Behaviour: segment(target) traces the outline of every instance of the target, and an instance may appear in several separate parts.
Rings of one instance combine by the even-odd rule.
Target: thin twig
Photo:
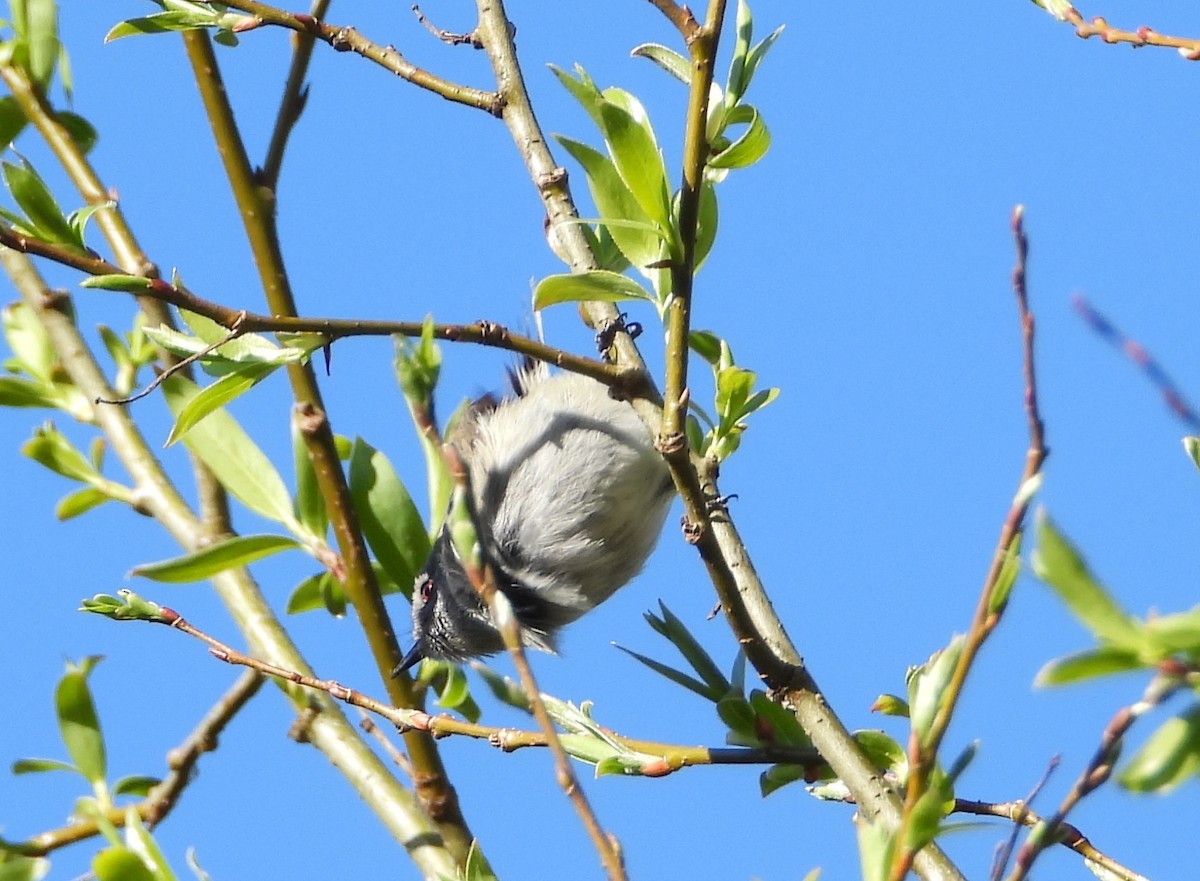
[[[1200,416],[1182,394],[1177,385],[1145,347],[1125,334],[1080,294],[1072,296],[1072,304],[1081,317],[1097,335],[1120,350],[1144,373],[1147,378],[1159,391],[1167,408],[1192,431],[1200,433]]]
[[[1014,825],[1010,835],[998,851],[990,877],[994,881],[1000,881],[1017,841],[1020,828],[1031,814],[1029,807],[1060,764],[1060,757],[1056,754],[1051,759],[1042,775],[1024,800],[1017,803],[1018,806],[1011,816]]]
[[[183,742],[167,754],[168,773],[141,801],[132,806],[143,822],[152,827],[162,821],[177,804],[182,793],[195,778],[194,770],[201,756],[216,749],[219,735],[234,717],[259,690],[265,678],[256,671],[247,670],[213,706]],[[5,845],[7,849],[32,857],[44,856],[60,848],[101,834],[96,820],[84,820],[33,836],[22,842]],[[125,824],[128,808],[122,806],[106,809],[105,820],[118,828]]]
[[[1071,832],[1064,824],[1065,817],[1081,800],[1104,784],[1110,777],[1122,748],[1124,736],[1136,721],[1185,686],[1186,680],[1176,670],[1169,669],[1156,673],[1147,686],[1140,700],[1119,710],[1106,725],[1096,752],[1051,818],[1038,824],[1016,856],[1013,869],[1006,881],[1021,881],[1026,878],[1035,860],[1048,847],[1063,840]]]
[[[1195,61],[1200,59],[1200,39],[1174,37],[1158,33],[1145,25],[1132,31],[1111,27],[1103,17],[1095,17],[1088,21],[1073,7],[1069,7],[1056,17],[1074,26],[1076,35],[1083,39],[1098,37],[1104,42],[1110,44],[1126,43],[1135,48],[1150,46],[1176,49],[1185,60]]]
[[[701,32],[701,27],[688,7],[676,3],[672,0],[648,0],[651,4],[661,12],[678,30],[686,45],[690,46]]]
[[[1111,873],[1111,877],[1127,881],[1149,881],[1144,876],[1118,862],[1097,849],[1076,826],[1066,823],[1059,823],[1058,843],[1078,853],[1085,859]],[[1043,822],[1042,818],[1028,808],[1027,802],[1021,801],[1002,803],[995,803],[956,799],[953,812],[984,816],[994,816],[1009,820],[1016,825],[1031,828]]]
[[[254,0],[226,0],[226,5],[254,16],[256,25],[270,25],[282,27],[322,40],[338,52],[353,52],[375,63],[413,84],[453,102],[483,110],[494,116],[499,116],[502,109],[502,101],[497,93],[484,91],[455,83],[433,74],[412,64],[393,46],[381,46],[362,36],[352,27],[327,24],[312,15],[291,13]]]
[[[346,572],[341,583],[352,605],[392,705],[419,708],[420,700],[407,676],[395,677],[390,674],[402,657],[390,617],[374,574],[315,373],[310,364],[290,363],[285,367],[296,406],[305,413],[301,434]],[[279,243],[274,211],[266,203],[248,158],[208,34],[190,30],[182,35],[189,61],[246,234],[270,313],[295,317],[297,308]],[[404,738],[414,767],[418,769],[415,786],[418,797],[442,834],[442,846],[461,866],[473,847],[473,838],[436,745],[425,732],[409,731]]]
[[[1035,320],[1029,307],[1026,285],[1026,266],[1028,244],[1023,225],[1023,206],[1017,205],[1012,212],[1011,226],[1016,254],[1012,280],[1021,330],[1025,409],[1029,426],[1029,444],[1016,495],[1005,517],[970,627],[963,640],[962,649],[928,731],[911,731],[908,749],[910,770],[907,782],[899,841],[904,842],[918,803],[927,790],[939,749],[964,689],[966,679],[981,648],[1000,621],[1006,604],[995,602],[994,593],[1005,564],[1022,534],[1024,521],[1044,462],[1048,454],[1038,402],[1034,356]],[[916,852],[902,844],[896,848],[889,877],[894,881],[902,881],[912,863]]]
[[[200,360],[222,346],[236,339],[246,332],[244,325],[246,313],[243,311],[233,325],[222,338],[185,357],[158,373],[152,381],[142,390],[130,396],[114,399],[96,398],[95,404],[127,405],[147,396],[163,382],[171,376],[187,368],[196,361]]]
[[[437,39],[450,45],[469,45],[477,49],[482,48],[482,42],[476,28],[466,33],[456,33],[437,27],[431,23],[421,10],[417,4],[412,4],[411,9],[421,24]]]
[[[271,137],[260,175],[261,183],[273,192],[277,190],[284,153],[288,139],[306,104],[308,91],[303,82],[311,60],[315,37],[311,34],[298,32],[293,35],[293,54]],[[330,0],[313,0],[309,14],[313,18],[319,20],[326,14]]]

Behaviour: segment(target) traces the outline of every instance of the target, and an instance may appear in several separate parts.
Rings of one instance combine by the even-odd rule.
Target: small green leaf
[[[15,854],[3,847],[3,842],[0,842],[0,850],[5,850],[5,859],[0,864],[0,881],[39,881],[49,873],[50,862],[43,858],[31,858]]]
[[[86,662],[79,667],[71,665],[56,687],[55,700],[61,737],[75,766],[84,777],[95,786],[103,784],[106,773],[106,749],[98,718],[87,681],[90,664]]]
[[[108,43],[120,38],[129,36],[201,29],[214,26],[216,22],[216,14],[181,10],[170,10],[143,17],[123,21],[114,26],[104,37],[104,42]]]
[[[760,64],[774,44],[784,31],[785,26],[781,25],[759,43],[753,47],[747,57],[743,79],[744,88],[741,94],[745,94]]]
[[[13,95],[6,95],[0,99],[0,150],[7,149],[27,125],[28,121]]]
[[[251,389],[277,369],[279,365],[250,363],[240,367],[235,371],[227,374],[201,390],[180,410],[164,446],[169,447],[178,441],[210,414],[223,407]]]
[[[5,182],[13,197],[32,225],[38,238],[54,243],[82,247],[82,241],[78,240],[75,233],[45,183],[28,162],[23,160],[20,165],[5,162],[1,165]]]
[[[439,691],[437,705],[447,709],[456,709],[470,698],[469,684],[461,668],[457,665],[447,665],[446,674],[443,687]]]
[[[736,104],[745,93],[748,83],[746,72],[746,64],[753,32],[753,20],[750,8],[744,0],[739,0],[735,18],[735,40],[726,91],[732,104]]]
[[[907,772],[907,754],[904,748],[893,738],[881,731],[867,729],[854,732],[853,737],[876,768],[893,771],[902,781]]]
[[[795,716],[783,707],[768,698],[764,692],[756,690],[751,694],[750,702],[759,720],[757,727],[761,741],[768,743],[774,743],[797,747],[811,746],[811,741],[804,732]]]
[[[386,456],[358,437],[351,454],[349,472],[350,490],[363,533],[372,551],[389,578],[401,587],[406,596],[411,596],[411,586],[432,548],[423,520],[406,488]]]
[[[211,469],[225,488],[251,510],[266,518],[283,524],[290,529],[298,525],[292,512],[292,502],[287,489],[273,465],[235,420],[224,410],[218,408],[184,435],[184,444]],[[193,383],[175,373],[162,385],[171,411],[178,417],[188,403],[199,391]]]
[[[1051,661],[1041,668],[1033,683],[1038,686],[1049,686],[1070,684],[1110,675],[1144,668],[1145,664],[1136,654],[1120,648],[1108,646],[1101,646]]]
[[[880,694],[870,708],[872,712],[877,712],[885,715],[903,717],[907,718],[909,714],[909,707],[907,701],[898,696],[890,694]]]
[[[715,701],[719,699],[706,684],[666,665],[634,651],[615,644],[617,648],[671,681],[709,700]]]
[[[290,536],[272,535],[251,535],[234,537],[222,540],[198,551],[168,560],[140,565],[131,570],[130,575],[143,577],[157,582],[174,583],[185,583],[202,581],[220,572],[241,566],[245,566],[255,561],[282,551],[301,547],[300,543]]]
[[[91,482],[99,478],[88,459],[73,446],[55,427],[53,423],[47,422],[35,430],[34,437],[24,443],[21,448],[22,453],[52,471],[69,479],[84,482]]]
[[[653,628],[671,642],[718,698],[731,691],[731,686],[721,670],[677,616],[660,600],[661,619],[647,613],[646,618]]]
[[[628,300],[644,300],[653,301],[653,297],[637,283],[626,276],[606,270],[592,270],[583,273],[551,275],[544,278],[537,284],[533,296],[533,306],[536,311],[557,303],[594,301],[617,302]]]
[[[1135,621],[1122,609],[1104,587],[1095,581],[1084,560],[1044,513],[1039,511],[1037,519],[1038,546],[1031,557],[1034,573],[1049,585],[1075,616],[1096,638],[1112,646],[1140,654],[1145,646],[1145,640]]]
[[[1192,460],[1197,469],[1200,469],[1200,437],[1188,436],[1183,439],[1183,444],[1186,452]]]
[[[52,771],[65,771],[78,773],[78,769],[73,764],[53,759],[19,759],[12,764],[11,770],[14,775],[33,773],[40,773]]]
[[[113,788],[114,795],[128,795],[140,797],[145,797],[153,787],[162,781],[158,778],[141,775],[139,776],[127,776],[117,781]]]
[[[118,621],[138,620],[159,623],[168,623],[170,619],[166,616],[162,607],[141,597],[130,589],[120,589],[115,597],[107,594],[97,594],[90,599],[84,599],[79,610],[102,615]]]
[[[291,428],[296,490],[294,504],[294,511],[299,521],[316,536],[326,536],[329,520],[327,510],[317,482],[316,472],[309,455],[304,435],[298,423],[299,414],[293,410]]]
[[[0,376],[0,406],[52,408],[56,407],[58,399],[45,391],[45,387],[34,382],[16,377],[6,376]]]
[[[1200,704],[1193,704],[1182,713],[1164,722],[1149,738],[1119,775],[1120,784],[1136,792],[1166,793],[1200,773]]]
[[[909,698],[911,727],[924,742],[930,731],[935,717],[942,706],[947,693],[947,685],[961,655],[963,640],[962,635],[955,635],[947,647],[934,653],[928,661],[914,672],[909,680]]]
[[[692,330],[689,335],[690,348],[712,365],[716,365],[719,361],[721,350],[721,339],[714,333],[707,330]]]
[[[85,155],[91,151],[99,140],[99,134],[88,120],[78,114],[68,111],[56,111],[53,115],[57,122],[65,129],[78,150]]]
[[[161,881],[155,875],[133,851],[121,846],[113,846],[101,851],[94,857],[91,865],[92,873],[98,881]]]
[[[578,77],[573,77],[566,72],[554,65],[549,65],[551,72],[591,117],[597,126],[601,128],[601,120],[598,107],[601,100],[600,92],[584,69],[577,64],[574,68]]]
[[[660,44],[652,43],[645,43],[634,48],[630,54],[634,57],[643,57],[649,59],[665,71],[683,83],[689,85],[691,76],[691,65],[687,58],[674,50]]]
[[[34,84],[43,92],[48,89],[60,51],[58,32],[57,0],[26,0],[27,28],[24,38],[28,46],[29,56],[28,73]]]
[[[806,769],[803,765],[783,764],[778,764],[770,767],[760,775],[759,784],[761,797],[765,797],[793,782],[805,779]]]
[[[770,147],[771,140],[769,132],[758,110],[749,105],[741,104],[726,115],[726,125],[747,124],[746,130],[730,144],[708,159],[707,164],[710,168],[727,169],[748,167],[759,161]]]
[[[112,496],[94,487],[86,487],[64,496],[55,507],[55,517],[60,521],[65,521],[81,515],[110,500]]]
[[[755,727],[756,717],[755,711],[747,700],[739,695],[728,695],[717,701],[716,708],[718,716],[731,731],[739,736],[740,742],[757,745],[759,738]]]
[[[713,184],[706,180],[701,184],[695,250],[695,265],[697,272],[703,264],[711,250],[715,240],[718,228],[718,204]]]
[[[94,275],[80,281],[81,287],[115,291],[137,293],[148,289],[156,282],[152,279],[140,276],[117,274]]]

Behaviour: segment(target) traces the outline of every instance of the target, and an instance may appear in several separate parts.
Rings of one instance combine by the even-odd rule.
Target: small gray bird
[[[556,631],[604,601],[639,572],[658,540],[673,491],[668,471],[647,430],[628,403],[613,399],[604,384],[572,373],[550,375],[543,364],[514,374],[517,397],[475,406],[452,439],[469,473],[479,544],[496,577],[496,586],[511,602],[525,646],[554,652]],[[458,661],[501,651],[505,647],[486,607],[467,578],[447,526],[443,528],[415,585],[412,600],[414,644],[395,672],[406,670],[425,657]]]

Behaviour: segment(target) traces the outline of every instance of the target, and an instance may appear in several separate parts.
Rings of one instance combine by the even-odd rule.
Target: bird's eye
[[[418,581],[417,587],[418,593],[422,602],[428,602],[433,594],[433,584],[432,580],[428,575],[424,575]]]

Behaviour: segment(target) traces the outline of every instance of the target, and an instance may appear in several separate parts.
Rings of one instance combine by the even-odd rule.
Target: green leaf
[[[204,419],[252,388],[276,370],[279,365],[250,363],[240,367],[235,371],[227,374],[201,390],[182,407],[164,445],[168,447],[176,443]]]
[[[703,264],[711,250],[715,240],[718,228],[718,204],[713,184],[706,180],[701,183],[695,250],[695,265],[697,272]]]
[[[94,487],[87,487],[64,496],[55,507],[55,516],[60,521],[65,521],[81,515],[108,501],[113,497],[107,493]]]
[[[709,700],[718,701],[720,696],[715,696],[710,688],[704,683],[668,666],[639,653],[616,644],[617,648],[671,681]]]
[[[689,335],[689,346],[710,364],[716,366],[719,362],[721,351],[721,340],[714,332],[706,330],[692,330]]]
[[[162,781],[158,778],[142,775],[124,777],[116,782],[113,788],[114,795],[128,795],[140,797],[145,797],[152,788]]]
[[[60,363],[57,353],[40,322],[29,306],[22,301],[5,305],[1,314],[5,339],[14,356],[20,369],[39,381],[45,386],[53,386]]]
[[[665,234],[642,208],[610,159],[587,145],[563,136],[555,135],[556,139],[584,169],[590,193],[604,227],[624,256],[640,270],[663,259],[665,251]]]
[[[1183,444],[1186,452],[1192,460],[1197,469],[1200,469],[1200,437],[1188,436],[1183,439]]]
[[[78,150],[85,155],[90,152],[99,140],[98,132],[87,119],[75,113],[68,111],[55,111],[53,115],[56,121],[65,129]]]
[[[1042,667],[1035,678],[1034,684],[1038,686],[1048,686],[1070,684],[1109,675],[1143,669],[1146,665],[1137,654],[1117,647],[1101,646],[1051,661]]]
[[[95,855],[91,865],[92,872],[98,881],[159,881],[152,872],[134,852],[122,846],[112,846]]]
[[[602,127],[601,119],[598,107],[601,100],[601,93],[584,69],[577,64],[574,68],[579,77],[573,77],[566,72],[554,65],[549,65],[551,72],[576,100],[589,115],[598,127]]]
[[[196,12],[183,10],[170,10],[143,17],[123,21],[114,26],[104,37],[105,44],[126,36],[193,30],[215,26],[217,16],[213,13]]]
[[[88,459],[76,449],[71,444],[52,424],[48,422],[35,429],[34,437],[24,443],[21,448],[22,453],[52,471],[69,479],[84,482],[91,482],[99,478]]]
[[[1166,793],[1200,773],[1200,704],[1194,703],[1181,714],[1164,722],[1150,737],[1119,775],[1119,782],[1128,789],[1139,792]]]
[[[778,764],[770,767],[761,774],[759,780],[760,793],[764,798],[790,783],[805,779],[806,770],[804,766],[791,764]]]
[[[0,376],[0,406],[17,407],[36,407],[53,408],[57,406],[58,399],[46,392],[44,386],[21,378],[8,376]]]
[[[33,773],[40,773],[52,771],[65,771],[78,773],[78,769],[73,764],[53,759],[19,759],[12,764],[11,770],[14,775]]]
[[[1032,556],[1033,571],[1055,591],[1079,621],[1101,641],[1130,652],[1141,653],[1145,645],[1145,640],[1137,624],[1116,602],[1106,589],[1096,582],[1080,555],[1042,511],[1037,518],[1038,546]]]
[[[907,754],[904,748],[893,738],[881,731],[867,729],[854,732],[853,737],[876,768],[893,771],[902,781],[907,772]]]
[[[1006,606],[1013,587],[1021,568],[1020,552],[1024,535],[1023,531],[1018,531],[1008,547],[994,586],[988,599],[988,609],[990,614],[997,614],[1003,611]]]
[[[76,768],[94,787],[103,784],[106,773],[106,750],[98,718],[87,681],[88,674],[97,659],[90,659],[79,666],[69,665],[68,671],[56,685],[55,700],[61,737]]]
[[[632,94],[620,89],[612,88],[603,91],[599,107],[602,131],[611,156],[621,177],[645,213],[665,230],[669,223],[669,191],[665,167],[648,117],[642,105]]]
[[[28,72],[32,81],[43,93],[48,89],[60,51],[58,27],[57,0],[26,0],[27,29],[23,36],[28,46],[29,56]]]
[[[757,745],[759,738],[755,725],[757,717],[748,700],[739,695],[731,695],[720,698],[716,704],[716,710],[719,717],[730,730],[739,736],[740,742]]]
[[[533,306],[536,311],[557,303],[594,301],[617,302],[628,300],[647,300],[653,302],[653,296],[629,277],[606,270],[592,270],[582,273],[553,275],[543,278],[536,286],[533,295]]]
[[[739,0],[735,18],[735,41],[726,90],[730,103],[735,105],[745,93],[748,83],[746,72],[746,64],[753,32],[753,18],[749,7],[745,0]]]
[[[255,561],[282,551],[301,547],[300,543],[290,536],[274,535],[249,535],[224,539],[198,551],[168,560],[140,565],[131,570],[130,575],[143,577],[157,582],[174,583],[185,583],[202,581],[220,572],[241,566],[245,566]]]
[[[948,684],[962,651],[963,637],[956,634],[946,648],[938,650],[926,663],[913,672],[909,680],[909,694],[910,720],[912,729],[924,742],[931,729],[932,724],[946,697]]]
[[[388,577],[410,597],[414,579],[429,555],[432,546],[423,520],[406,488],[386,456],[358,437],[350,457],[349,478],[350,490],[364,537]]]
[[[747,128],[739,137],[726,147],[708,159],[707,165],[712,168],[727,169],[748,167],[759,161],[768,150],[771,142],[770,134],[759,112],[752,106],[743,104],[736,107],[726,115],[726,125],[746,124]]]
[[[7,149],[28,124],[28,120],[12,95],[6,95],[0,99],[0,150]]]
[[[741,94],[745,94],[760,64],[776,41],[782,34],[785,26],[781,25],[751,50],[746,59],[743,81],[744,87]]]
[[[38,238],[54,243],[82,247],[82,241],[78,240],[75,233],[44,182],[28,162],[23,159],[20,165],[5,162],[0,165],[5,182],[13,197],[32,225]]]
[[[684,84],[690,84],[691,72],[691,65],[687,58],[674,50],[660,44],[652,43],[644,43],[634,48],[630,54],[634,57],[643,57],[648,59]]]
[[[670,641],[709,687],[716,701],[733,689],[721,670],[677,616],[676,617],[660,599],[659,605],[662,618],[657,618],[648,612],[645,617],[650,626]]]
[[[92,276],[84,279],[79,283],[81,287],[115,291],[137,293],[148,289],[155,284],[155,280],[140,276],[120,274],[105,274]]]
[[[909,714],[908,702],[899,696],[890,694],[880,694],[871,707],[871,711],[890,716],[895,716],[907,718]]]
[[[1157,654],[1164,655],[1184,653],[1195,659],[1200,659],[1200,605],[1186,612],[1156,616],[1146,622],[1145,631]]]
[[[49,861],[43,858],[30,858],[7,852],[4,859],[0,864],[0,881],[38,881],[47,875],[50,867]],[[0,849],[2,849],[2,842],[0,842]]]
[[[225,410],[217,409],[192,428],[184,438],[184,444],[210,468],[224,487],[248,508],[267,519],[282,523],[290,529],[299,526],[292,512],[292,504],[287,488],[271,462],[254,443],[237,422]],[[198,394],[197,385],[175,373],[163,385],[166,401],[177,418],[188,402]]]
[[[768,698],[764,692],[756,690],[751,694],[750,702],[759,720],[756,726],[760,739],[765,743],[774,743],[797,747],[810,746],[811,742],[792,713]]]
[[[304,435],[298,423],[299,414],[293,410],[291,428],[296,490],[294,502],[294,511],[299,521],[316,536],[326,536],[329,520],[328,513],[318,485],[315,469],[310,458]]]

